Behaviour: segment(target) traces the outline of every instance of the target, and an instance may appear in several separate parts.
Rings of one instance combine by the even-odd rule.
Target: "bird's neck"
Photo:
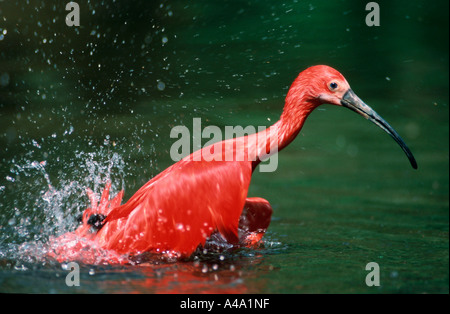
[[[303,126],[306,119],[314,107],[305,106],[297,110],[287,102],[284,109],[284,110],[279,120],[273,125],[261,132],[257,133],[258,149],[257,156],[263,156],[266,158],[283,149],[293,141],[299,133]]]
[[[285,100],[285,105],[279,121],[272,126],[276,129],[276,134],[278,149],[280,151],[293,141],[302,128],[306,119],[309,115],[318,105],[316,98],[312,97],[307,84],[304,80],[303,76],[299,75],[290,88]]]

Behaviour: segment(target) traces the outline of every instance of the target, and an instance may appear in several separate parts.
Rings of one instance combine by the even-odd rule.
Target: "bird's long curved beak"
[[[341,105],[350,109],[361,115],[370,121],[374,123],[386,132],[398,143],[403,150],[407,156],[413,168],[417,170],[417,163],[413,155],[405,143],[395,130],[379,115],[370,107],[366,104],[350,89],[344,94],[341,100]]]

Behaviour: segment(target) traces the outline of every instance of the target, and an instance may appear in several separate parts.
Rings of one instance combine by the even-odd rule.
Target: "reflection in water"
[[[146,278],[131,280],[127,279],[120,282],[121,285],[125,285],[130,292],[172,293],[248,293],[251,287],[248,287],[245,280],[249,273],[250,268],[254,270],[262,262],[262,255],[258,254],[253,257],[232,258],[230,259],[225,258],[222,260],[218,255],[214,258],[202,259],[197,258],[193,261],[160,264],[156,265],[152,263],[145,263],[141,265],[140,273]],[[259,272],[261,275],[262,271],[260,268]],[[109,284],[106,281],[105,287]]]
[[[177,260],[164,258],[159,255],[143,256],[125,265],[92,265],[80,264],[80,287],[68,287],[65,283],[66,277],[69,273],[66,264],[47,259],[37,259],[31,256],[26,257],[0,258],[0,266],[2,270],[10,270],[3,273],[2,292],[12,292],[18,289],[17,283],[23,283],[22,292],[54,292],[61,293],[82,292],[123,293],[168,293],[172,294],[187,293],[238,293],[253,293],[266,289],[266,280],[257,279],[257,286],[255,286],[255,274],[261,276],[277,269],[264,264],[264,255],[281,248],[280,244],[276,242],[270,242],[266,249],[263,243],[260,248],[252,249],[242,249],[221,253],[201,252],[185,260]]]

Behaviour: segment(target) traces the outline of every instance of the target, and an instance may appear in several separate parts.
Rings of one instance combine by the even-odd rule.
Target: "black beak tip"
[[[381,128],[391,136],[401,147],[406,154],[411,164],[414,169],[418,169],[417,163],[413,155],[409,149],[401,138],[393,128],[380,116],[371,108],[364,103],[351,89],[348,89],[344,95],[341,100],[341,105],[361,115]]]

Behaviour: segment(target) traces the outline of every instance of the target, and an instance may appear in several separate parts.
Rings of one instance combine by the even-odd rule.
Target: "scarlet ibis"
[[[145,252],[156,253],[169,253],[178,256],[188,257],[198,248],[203,247],[209,238],[218,237],[231,244],[251,246],[260,241],[269,225],[272,213],[271,205],[265,199],[247,196],[252,173],[263,157],[267,157],[274,151],[283,149],[297,136],[309,114],[321,104],[330,104],[349,108],[374,123],[389,134],[400,146],[406,154],[413,168],[417,169],[417,164],[410,150],[398,134],[388,123],[353,92],[343,75],[329,66],[317,65],[308,68],[300,73],[291,86],[286,96],[284,109],[278,122],[263,131],[240,138],[228,139],[212,146],[205,147],[177,162],[156,176],[143,186],[124,204],[120,205],[123,191],[109,201],[109,183],[105,187],[99,203],[92,191],[88,191],[92,206],[83,213],[82,224],[75,232],[66,234],[58,238],[62,244],[53,253],[58,260],[65,260],[77,256],[78,251],[86,251],[84,243],[91,240],[92,247],[103,249],[122,255],[138,255]],[[240,153],[253,154],[257,158],[243,160],[225,159],[225,154],[231,152],[235,157]],[[209,157],[207,161],[202,156],[207,150]],[[84,241],[72,241],[76,238]]]

